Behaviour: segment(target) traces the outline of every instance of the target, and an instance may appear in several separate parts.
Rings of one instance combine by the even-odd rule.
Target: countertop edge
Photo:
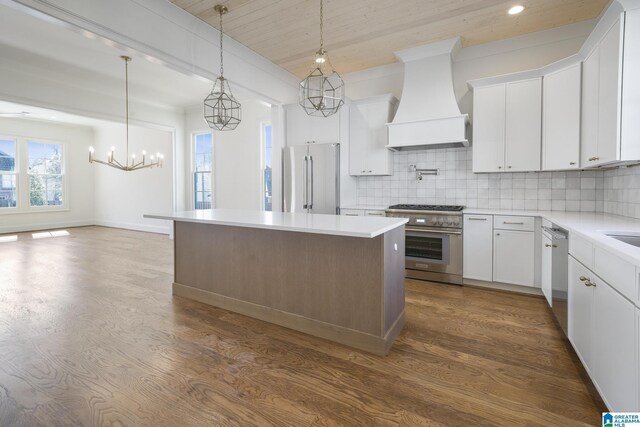
[[[402,226],[408,222],[408,219],[400,218],[395,218],[398,223],[385,226],[370,233],[358,232],[353,232],[338,230],[317,229],[309,228],[300,228],[284,225],[262,224],[209,219],[187,218],[166,215],[144,214],[144,218],[186,222],[239,227],[295,232],[315,234],[362,238],[374,238],[398,227]]]

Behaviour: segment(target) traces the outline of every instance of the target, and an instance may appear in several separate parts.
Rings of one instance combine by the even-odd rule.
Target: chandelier
[[[316,52],[316,56],[312,71],[305,79],[300,82],[299,93],[299,103],[308,115],[326,117],[330,116],[336,113],[344,103],[344,83],[342,79],[332,66],[327,53],[324,49],[323,30],[323,0],[320,0],[320,49]]]
[[[94,159],[94,147],[89,147],[89,162],[102,164],[125,171],[132,171],[146,168],[150,168],[155,166],[162,167],[163,163],[164,155],[160,153],[150,156],[150,162],[147,162],[146,151],[143,149],[141,160],[136,162],[136,156],[134,152],[129,159],[129,107],[128,74],[128,64],[132,59],[127,56],[120,56],[125,64],[125,73],[126,125],[126,150],[123,164],[114,157],[115,147],[112,146],[107,154],[107,161]]]
[[[241,121],[241,105],[234,97],[231,91],[228,81],[224,78],[223,55],[223,37],[222,16],[228,12],[228,7],[221,5],[215,5],[214,10],[219,13],[220,19],[220,26],[219,30],[220,34],[219,44],[220,50],[220,75],[215,81],[211,92],[204,101],[204,117],[210,128],[222,131],[233,130],[238,126]]]

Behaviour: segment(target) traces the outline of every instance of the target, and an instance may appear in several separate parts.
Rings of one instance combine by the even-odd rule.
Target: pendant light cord
[[[323,42],[324,44],[323,35],[323,0],[320,0],[320,47],[322,52],[323,50]]]
[[[224,70],[223,63],[223,20],[222,16],[224,13],[223,9],[219,11],[220,17],[220,77],[223,77]]]
[[[125,89],[126,109],[125,107],[126,115],[126,155],[125,162],[128,162],[129,135],[129,101],[128,78],[128,68],[129,58],[124,58],[125,66]]]

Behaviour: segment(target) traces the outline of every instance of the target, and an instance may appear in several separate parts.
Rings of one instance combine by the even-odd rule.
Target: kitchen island
[[[176,212],[165,215],[144,215],[148,218],[172,220],[174,224],[174,257],[175,261],[173,294],[212,305],[377,354],[386,355],[404,324],[404,219],[214,209],[210,210]]]

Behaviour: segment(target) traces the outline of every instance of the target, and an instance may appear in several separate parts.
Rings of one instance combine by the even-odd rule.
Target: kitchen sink
[[[617,232],[609,232],[604,234],[608,236],[625,243],[636,247],[640,247],[640,234],[635,234],[623,232],[615,233]]]

